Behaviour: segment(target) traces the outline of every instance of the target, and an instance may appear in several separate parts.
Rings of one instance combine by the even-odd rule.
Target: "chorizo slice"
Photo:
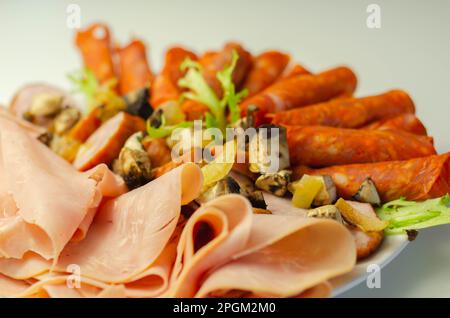
[[[411,114],[403,114],[395,117],[377,121],[373,123],[363,127],[364,129],[375,130],[389,130],[396,129],[400,130],[419,135],[427,135],[427,131],[425,127],[421,121],[415,115],[410,113]]]
[[[284,53],[276,51],[268,51],[256,56],[253,61],[253,65],[245,80],[243,87],[248,90],[248,97],[252,96],[257,93],[258,93],[276,81],[282,74],[290,60],[290,56]]]
[[[87,170],[101,163],[111,164],[114,159],[118,157],[121,149],[129,136],[138,131],[141,131],[145,129],[145,121],[139,117],[130,115],[124,112],[121,112],[116,115],[107,121],[89,137],[79,150],[73,164],[78,170],[83,171]]]
[[[184,113],[185,113],[186,117],[187,120],[191,121],[201,119],[204,117],[205,113],[209,111],[209,110],[208,106],[197,101],[190,100],[186,100],[181,104],[181,108]]]
[[[153,79],[153,74],[151,70],[147,59],[146,50],[144,43],[138,40],[134,40],[125,47],[118,49],[119,69],[119,90],[122,96],[135,91],[139,89],[150,86]]]
[[[179,47],[170,48],[166,53],[164,66],[160,74],[156,76],[156,77],[151,88],[151,105],[156,108],[161,104],[167,101],[178,99],[182,91],[178,84],[178,80],[184,76],[185,72],[180,69],[181,64],[186,58],[190,58],[192,60],[197,60],[197,56],[192,52]]]
[[[346,128],[357,128],[379,120],[393,117],[402,114],[413,114],[416,110],[413,102],[409,95],[405,92],[400,90],[393,90],[379,95],[357,98],[341,98],[330,101],[309,106],[276,113],[272,115],[272,123],[276,124],[295,125],[313,125],[328,126]]]
[[[282,80],[300,75],[311,75],[312,73],[306,68],[302,65],[297,63],[298,64],[295,64],[284,74],[280,80]]]
[[[102,83],[115,77],[114,66],[113,62],[111,40],[109,28],[105,24],[95,23],[88,27],[88,28],[77,33],[75,39],[76,46],[80,49],[85,66],[93,72],[99,82]]]
[[[306,165],[314,167],[319,167],[358,163],[365,163],[398,160],[403,160],[437,154],[433,145],[432,138],[425,136],[421,136],[408,133],[401,131],[388,131],[347,129],[321,126],[287,126],[287,135],[291,164],[296,165]]]
[[[335,166],[319,169],[313,169],[303,166],[298,166],[293,169],[293,178],[300,178],[303,174],[318,175],[330,175],[335,183],[337,189],[338,195],[346,199],[350,199],[358,190],[364,180],[369,177],[373,180],[383,202],[394,200],[403,197],[409,200],[423,200],[438,197],[450,192],[450,152],[442,155],[435,155],[402,161],[396,161],[362,164],[358,164]]]
[[[323,102],[347,93],[353,93],[356,87],[357,80],[353,71],[346,67],[339,67],[314,75],[299,75],[277,82],[270,86],[260,93],[244,101],[241,105],[242,114],[245,115],[247,108],[251,105],[257,106],[259,110],[256,114],[255,121],[259,124],[268,121],[263,118],[268,113],[273,113]]]

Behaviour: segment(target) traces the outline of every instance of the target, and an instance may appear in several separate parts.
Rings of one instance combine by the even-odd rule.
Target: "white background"
[[[68,88],[66,74],[81,67],[78,54],[73,45],[74,31],[66,27],[66,8],[69,3],[80,4],[83,25],[99,20],[109,23],[117,40],[124,43],[134,36],[144,39],[150,47],[150,61],[155,71],[161,66],[164,49],[175,44],[181,44],[199,51],[219,48],[226,40],[238,40],[253,52],[273,48],[288,51],[295,60],[316,71],[346,63],[355,70],[359,79],[358,96],[372,94],[395,88],[406,89],[416,102],[418,115],[426,125],[430,134],[435,137],[435,143],[439,152],[450,151],[450,104],[449,100],[450,86],[450,1],[379,1],[279,1],[209,0],[167,1],[10,1],[0,0],[0,103],[7,104],[15,90],[22,84],[32,81],[45,81]],[[381,289],[370,290],[363,284],[346,293],[345,296],[364,297],[450,297],[450,226],[444,226],[437,229],[421,231],[417,240],[408,246],[404,252],[381,272]],[[368,29],[366,8],[371,2],[381,6],[382,29]]]

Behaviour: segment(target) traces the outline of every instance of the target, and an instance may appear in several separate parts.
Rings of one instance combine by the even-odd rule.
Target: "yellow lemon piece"
[[[306,209],[310,208],[311,204],[316,196],[321,190],[323,186],[323,182],[318,178],[311,176],[307,175],[303,175],[301,179],[293,184],[294,190],[293,199],[292,197],[292,202],[295,207]]]
[[[232,168],[234,164],[234,159],[236,151],[236,146],[234,141],[231,141],[224,145],[224,152],[218,155],[215,160],[206,165],[201,168],[203,176],[203,185],[202,192],[206,190],[217,182],[224,178],[228,175]]]

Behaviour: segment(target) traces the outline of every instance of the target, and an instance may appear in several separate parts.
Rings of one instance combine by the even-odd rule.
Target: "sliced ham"
[[[218,198],[207,203],[194,213],[187,223],[183,231],[178,248],[177,260],[174,266],[171,291],[169,292],[169,296],[180,297],[193,297],[200,286],[202,276],[209,270],[223,264],[231,259],[233,255],[240,252],[244,247],[249,238],[252,219],[252,208],[249,202],[240,195],[226,195]]]
[[[116,183],[117,189],[116,193],[109,189],[109,194],[117,194],[122,192],[126,189],[121,179],[108,175],[113,173],[103,167],[91,171],[92,175],[96,175],[96,180],[92,179],[89,175],[78,172],[69,164],[38,141],[32,138],[14,122],[0,118],[0,173],[2,181],[0,185],[0,197],[5,198],[0,201],[8,207],[0,217],[0,257],[22,259],[27,252],[33,252],[47,259],[57,259],[61,251],[78,231],[86,232],[90,222],[85,219],[94,213],[103,195],[100,189],[107,188],[104,184],[105,180]],[[104,177],[100,175],[102,169]]]
[[[14,122],[27,132],[34,138],[35,138],[46,132],[46,129],[43,127],[35,125],[29,122],[14,114],[9,110],[5,108],[0,105],[0,118],[4,118],[10,121]]]
[[[244,250],[239,254],[235,256],[233,261],[213,271],[206,279],[195,297],[206,297],[219,292],[226,296],[228,291],[237,290],[249,292],[251,296],[276,297],[294,297],[309,291],[319,285],[323,289],[323,282],[331,278],[349,271],[353,268],[356,260],[355,246],[352,236],[343,225],[331,220],[308,218],[301,218],[292,216],[262,215],[253,215],[253,223],[250,238]],[[323,292],[319,296],[325,296]]]
[[[246,197],[234,194],[219,197],[201,206],[186,220],[181,214],[181,207],[197,197],[202,185],[201,169],[193,163],[183,164],[140,188],[128,192],[121,178],[115,175],[103,164],[83,172],[79,172],[32,137],[12,121],[0,117],[0,237],[0,296],[39,297],[205,297],[220,296],[261,297],[322,297],[330,294],[329,279],[351,270],[356,260],[355,239],[344,226],[332,220],[304,218],[300,212],[293,215],[255,215]],[[74,264],[80,267],[80,288],[71,288],[66,284],[73,276],[70,268]],[[280,203],[266,196],[266,201],[272,206]],[[280,208],[281,214],[291,209]]]
[[[200,191],[202,175],[200,170],[195,164],[186,164],[143,186],[105,203],[97,215],[86,238],[78,243],[70,243],[65,249],[56,269],[63,272],[69,264],[78,264],[81,268],[84,276],[103,282],[114,283],[131,282],[143,278],[142,273],[146,271],[146,279],[152,281],[147,284],[147,293],[151,295],[151,288],[158,292],[167,278],[161,277],[161,273],[166,274],[167,259],[171,260],[173,256],[164,253],[174,232],[180,215],[180,207],[194,199]]]
[[[271,211],[272,214],[277,215],[285,215],[305,217],[307,216],[308,210],[295,207],[289,199],[279,197],[267,192],[263,192],[264,201],[266,202],[267,206],[267,210]]]
[[[30,287],[30,284],[22,280],[16,280],[4,275],[0,274],[0,297],[15,297],[21,294],[25,291]]]
[[[28,111],[32,103],[34,98],[38,95],[43,93],[48,94],[63,96],[63,105],[68,106],[77,107],[76,101],[72,98],[62,89],[58,87],[45,83],[30,83],[20,88],[13,97],[10,103],[9,108],[12,114],[16,115],[18,118],[22,119],[24,113]]]

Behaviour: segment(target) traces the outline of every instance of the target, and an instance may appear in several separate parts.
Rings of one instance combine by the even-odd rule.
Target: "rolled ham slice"
[[[397,160],[404,160],[414,158],[427,156],[437,154],[433,144],[433,138],[411,134],[402,131],[364,130],[339,128],[320,126],[289,126],[287,129],[287,134],[290,156],[291,165],[306,165],[314,167],[319,167],[350,164],[357,163],[367,163]]]
[[[368,177],[372,178],[382,199],[384,202],[397,199],[403,197],[409,200],[421,200],[439,197],[450,192],[450,153],[435,155],[403,161],[382,162],[367,164],[358,164],[335,166],[319,169],[313,169],[302,166],[294,168],[294,179],[300,178],[303,174],[318,175],[330,175],[335,183],[339,196],[349,199],[356,193],[364,180]]]
[[[187,223],[183,231],[178,247],[177,259],[175,263],[171,279],[172,284],[171,289],[168,295],[172,297],[193,297],[200,286],[202,276],[209,270],[223,264],[231,259],[233,255],[239,253],[244,247],[249,238],[252,220],[252,209],[250,203],[240,195],[226,195],[218,198],[206,204],[196,211]]]
[[[145,122],[139,117],[130,115],[124,112],[121,112],[116,115],[107,121],[88,138],[83,146],[81,146],[73,163],[73,164],[78,170],[83,171],[87,170],[101,163],[111,164],[114,159],[118,157],[121,149],[128,138],[134,133],[145,129]]]

